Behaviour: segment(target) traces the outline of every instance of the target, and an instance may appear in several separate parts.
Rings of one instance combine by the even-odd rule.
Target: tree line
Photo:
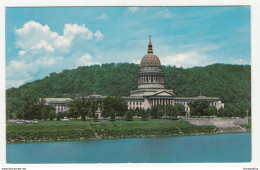
[[[20,112],[12,117],[9,117],[9,119],[15,118],[29,120],[37,119],[38,120],[52,120],[56,119],[58,121],[64,118],[64,117],[76,119],[81,118],[81,120],[85,121],[87,117],[92,119],[96,121],[98,120],[98,115],[97,111],[99,110],[102,118],[108,118],[112,121],[115,121],[117,117],[121,117],[121,119],[125,119],[127,121],[132,121],[134,116],[142,119],[142,121],[146,121],[150,118],[155,119],[159,119],[164,118],[172,120],[174,119],[178,119],[187,115],[199,117],[206,116],[231,117],[239,117],[243,118],[248,115],[249,110],[239,110],[230,107],[224,108],[217,110],[215,106],[210,106],[209,102],[205,100],[197,100],[187,103],[191,110],[187,113],[185,109],[184,105],[180,104],[172,105],[156,105],[151,107],[146,110],[137,108],[134,110],[130,109],[129,111],[126,101],[122,98],[109,96],[105,99],[89,98],[90,99],[78,98],[74,99],[69,105],[69,110],[64,112],[60,112],[55,115],[55,108],[49,105],[45,105],[45,101],[43,98],[39,99],[33,99],[29,101],[25,104]]]
[[[32,99],[54,97],[66,97],[77,98],[81,96],[85,96],[94,93],[94,84],[97,92],[102,95],[111,96],[129,96],[130,91],[137,89],[137,77],[139,70],[139,66],[135,64],[124,63],[112,64],[107,64],[88,66],[84,66],[71,70],[64,70],[60,73],[51,73],[43,79],[24,84],[18,88],[11,88],[6,90],[6,111],[7,117],[11,117],[12,115],[21,113],[24,106]],[[251,65],[237,65],[215,64],[204,67],[196,67],[185,69],[172,66],[162,66],[165,82],[165,89],[173,89],[173,91],[177,97],[187,97],[198,96],[201,88],[202,95],[214,97],[219,97],[222,102],[225,103],[225,107],[235,110],[236,115],[241,110],[251,110]],[[223,112],[223,115],[228,115],[228,113]]]

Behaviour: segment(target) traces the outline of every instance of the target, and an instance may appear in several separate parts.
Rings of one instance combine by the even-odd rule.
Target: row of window
[[[153,70],[158,71],[156,70],[160,71],[160,69],[154,68],[155,69],[147,67],[146,66],[146,70]],[[142,70],[145,70],[145,68],[142,68]]]
[[[58,112],[63,112],[63,108],[59,108],[55,110]]]
[[[134,105],[135,106],[136,105],[140,105],[141,106],[143,102],[128,102],[128,104],[129,106]]]
[[[55,109],[57,107],[64,107],[64,105],[54,105]]]
[[[147,82],[151,80],[151,82],[153,82],[156,81],[154,82],[159,81],[159,82],[164,78],[161,76],[154,76],[156,77],[152,76],[140,76],[139,78],[139,82],[140,81],[144,82],[143,81]]]

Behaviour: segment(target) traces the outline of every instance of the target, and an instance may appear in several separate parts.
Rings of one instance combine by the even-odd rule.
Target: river
[[[129,162],[136,163],[199,163],[210,162],[214,163],[221,162],[251,162],[251,133],[238,133],[236,134],[225,134],[215,135],[193,136],[158,138],[141,138],[121,139],[99,140],[91,140],[67,142],[47,142],[37,143],[15,144],[7,144],[7,163],[21,163],[25,164],[40,163],[127,163]]]

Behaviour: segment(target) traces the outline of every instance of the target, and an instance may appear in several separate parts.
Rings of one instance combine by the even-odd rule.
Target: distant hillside
[[[125,63],[113,64],[107,64],[81,67],[71,70],[63,70],[62,73],[52,73],[41,80],[37,80],[33,82],[24,84],[18,88],[13,88],[6,90],[7,108],[7,112],[15,112],[19,110],[27,100],[29,100],[34,97],[74,97],[92,94],[94,90],[94,85],[95,83],[96,92],[103,95],[124,96],[129,96],[130,91],[137,89],[137,75],[139,70],[139,66],[134,64]],[[242,107],[247,109],[251,109],[251,66],[235,65],[216,64],[204,67],[197,67],[186,69],[169,66],[163,66],[165,81],[165,88],[172,89],[177,96],[185,96],[189,97],[199,95],[201,87],[202,95],[209,96],[218,97],[226,104],[234,106],[238,108]]]

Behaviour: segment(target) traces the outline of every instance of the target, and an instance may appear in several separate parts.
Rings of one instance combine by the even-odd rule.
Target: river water
[[[77,141],[69,142],[50,142],[38,143],[16,144],[7,144],[7,163],[87,163],[126,163],[130,162],[135,163],[190,163],[219,162],[251,162],[251,133],[238,133],[236,134],[224,134],[216,135],[194,136],[177,137],[157,138],[144,138],[122,139]]]

